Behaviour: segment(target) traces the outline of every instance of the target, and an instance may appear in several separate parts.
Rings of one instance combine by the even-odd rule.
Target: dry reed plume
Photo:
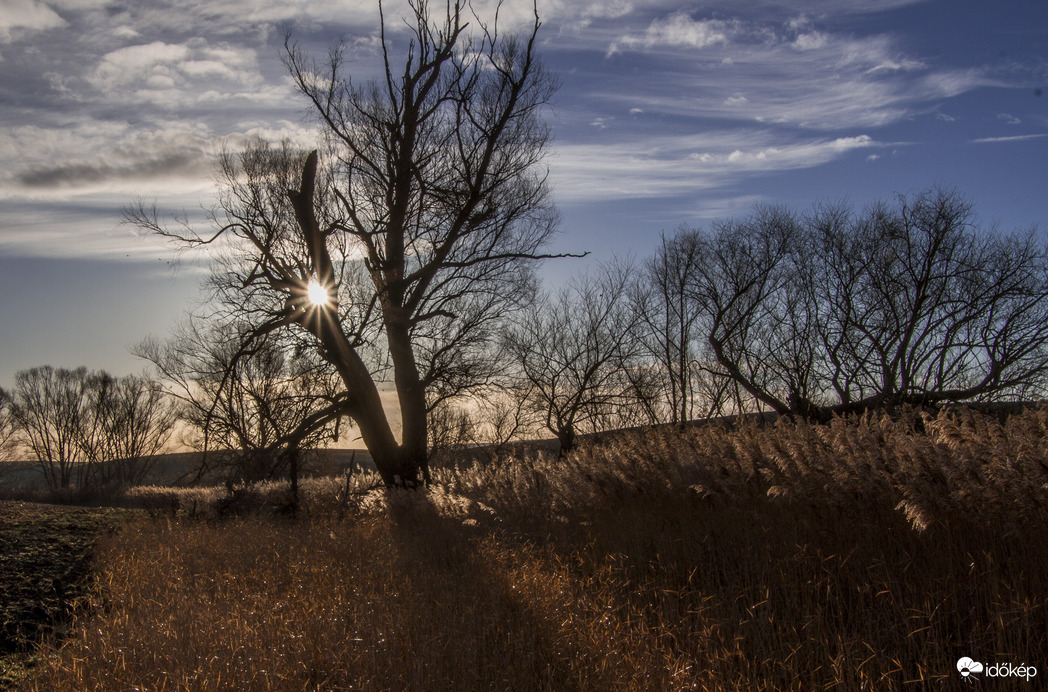
[[[734,431],[714,426],[626,435],[610,443],[584,447],[564,461],[535,456],[439,472],[435,489],[422,493],[366,491],[367,478],[347,490],[338,479],[307,482],[298,516],[287,519],[264,511],[223,521],[191,519],[216,515],[223,494],[145,488],[136,495],[138,503],[161,508],[108,542],[98,559],[98,593],[77,619],[70,639],[50,650],[34,690],[136,689],[527,689],[874,690],[937,689],[959,677],[953,665],[962,655],[1048,667],[1048,650],[1047,409],[998,420],[967,411],[837,420],[825,427],[784,421],[765,428],[745,425]],[[256,489],[251,506],[279,505],[282,488]]]

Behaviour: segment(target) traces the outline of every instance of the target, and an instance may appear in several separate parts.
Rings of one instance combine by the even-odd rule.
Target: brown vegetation
[[[140,503],[154,502],[153,520],[139,522],[108,542],[98,560],[100,588],[93,609],[79,617],[69,641],[46,652],[47,667],[33,689],[552,689],[855,690],[938,689],[955,676],[960,655],[1031,664],[1048,648],[1047,408],[1011,417],[1005,422],[963,410],[932,415],[908,412],[896,418],[869,416],[819,426],[782,421],[772,426],[708,427],[631,434],[608,444],[584,446],[562,460],[536,457],[437,472],[437,486],[425,492],[366,490],[377,477],[306,482],[295,519],[259,512],[223,521],[189,519],[216,512],[221,493],[189,499],[187,491],[141,490]],[[254,505],[272,503],[286,487],[254,488]]]

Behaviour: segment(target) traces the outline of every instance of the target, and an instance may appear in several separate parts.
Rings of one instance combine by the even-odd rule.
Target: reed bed
[[[1041,408],[1000,420],[963,409],[932,414],[910,411],[894,417],[872,415],[819,425],[782,421],[772,426],[708,427],[640,432],[582,448],[564,460],[534,455],[440,470],[433,488],[419,492],[374,490],[370,476],[304,482],[296,514],[285,514],[287,486],[245,488],[235,503],[229,490],[140,489],[130,497],[152,514],[106,542],[98,556],[95,596],[81,608],[68,639],[50,644],[33,690],[541,689],[556,690],[873,690],[938,689],[962,681],[954,665],[960,657],[1048,668],[1048,573],[1048,409]]]

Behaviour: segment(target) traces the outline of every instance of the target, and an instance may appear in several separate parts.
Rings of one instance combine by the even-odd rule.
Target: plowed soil
[[[90,587],[91,553],[96,540],[107,531],[111,531],[129,515],[129,510],[62,506],[0,500],[0,690],[16,687],[34,663],[34,648],[46,637],[61,636],[76,602]]]

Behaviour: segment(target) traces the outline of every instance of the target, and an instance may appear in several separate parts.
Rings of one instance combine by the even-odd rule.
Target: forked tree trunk
[[[384,409],[374,378],[338,322],[337,298],[332,304],[312,307],[315,312],[305,312],[298,322],[320,340],[324,358],[335,367],[352,399],[347,411],[360,431],[363,440],[385,484],[389,486],[416,487],[423,481],[428,483],[426,407],[425,394],[416,366],[408,328],[387,317],[387,335],[401,410],[403,427],[402,442],[398,444]],[[318,282],[330,290],[335,279],[332,262],[314,211],[314,197],[317,155],[315,150],[307,158],[303,168],[301,190],[288,192]]]

